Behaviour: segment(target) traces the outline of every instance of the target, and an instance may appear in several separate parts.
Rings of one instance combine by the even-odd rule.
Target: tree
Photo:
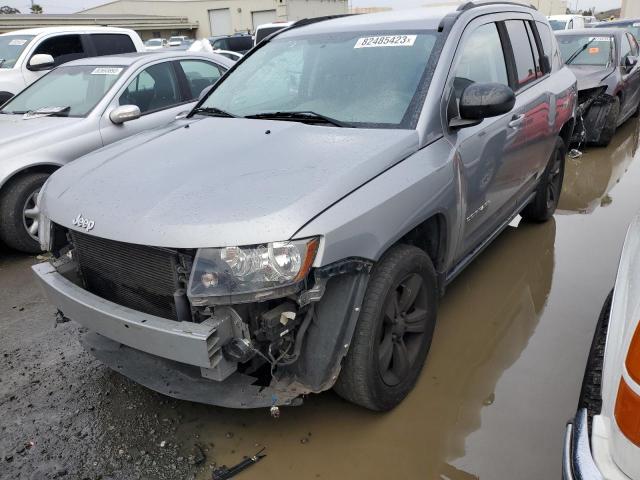
[[[17,9],[9,6],[3,6],[1,7],[0,8],[0,14],[18,14],[21,12]]]
[[[31,7],[31,13],[34,14],[42,14],[43,12],[43,8],[38,4],[33,4]]]

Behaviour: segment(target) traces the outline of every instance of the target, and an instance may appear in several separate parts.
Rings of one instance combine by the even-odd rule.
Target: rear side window
[[[553,65],[554,59],[554,44],[551,29],[545,24],[541,22],[536,22],[536,25],[540,39],[543,51],[543,55],[547,57],[550,66]]]
[[[528,22],[524,22],[527,32],[532,51],[534,56],[534,60],[536,69],[536,77],[543,77],[542,62],[541,56],[532,28],[531,23],[527,21]]]
[[[517,83],[516,88],[520,88],[537,79],[536,69],[536,65],[534,60],[532,48],[524,21],[518,20],[505,21],[505,23],[512,47],[515,61],[517,77]]]
[[[228,40],[228,47],[227,49],[232,51],[241,52],[249,50],[253,47],[253,41],[252,37],[248,36],[239,36],[235,37],[230,37]]]
[[[135,45],[129,36],[124,34],[92,34],[90,35],[96,51],[96,55],[100,56],[136,52]]]
[[[185,74],[190,91],[190,100],[197,98],[204,89],[214,84],[220,78],[222,73],[217,66],[209,62],[193,60],[183,60],[179,62]]]
[[[36,49],[34,54],[46,54],[50,55],[54,58],[55,66],[57,66],[70,61],[82,58],[86,56],[82,43],[80,35],[61,35],[45,39]]]

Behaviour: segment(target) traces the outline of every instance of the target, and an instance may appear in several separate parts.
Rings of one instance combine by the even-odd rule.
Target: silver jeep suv
[[[35,273],[61,313],[88,328],[82,340],[97,358],[138,382],[171,396],[218,405],[243,408],[298,404],[302,395],[334,388],[342,397],[373,410],[388,410],[399,404],[414,386],[430,349],[439,297],[450,282],[519,214],[529,221],[542,222],[553,216],[562,185],[566,144],[573,134],[577,80],[563,64],[546,18],[531,7],[505,2],[469,2],[462,6],[301,21],[269,37],[230,70],[185,119],[109,146],[57,171],[40,193],[42,246],[53,252],[53,262],[34,266]]]

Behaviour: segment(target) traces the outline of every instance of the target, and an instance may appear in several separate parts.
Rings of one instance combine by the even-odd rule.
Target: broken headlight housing
[[[304,239],[241,247],[235,246],[229,247],[200,249],[195,258],[188,286],[188,296],[194,306],[255,302],[284,297],[299,290],[308,275],[316,255],[319,244],[319,238]]]

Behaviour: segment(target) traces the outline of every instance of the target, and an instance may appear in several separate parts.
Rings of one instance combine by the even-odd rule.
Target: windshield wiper
[[[190,114],[202,114],[217,117],[233,118],[237,118],[237,116],[220,109],[216,107],[200,107],[193,110]]]
[[[572,63],[583,51],[587,49],[589,45],[595,41],[595,39],[591,39],[593,40],[590,40],[579,49],[572,54],[567,60],[565,63],[568,65]]]
[[[0,58],[0,68],[6,61],[6,59],[2,58]]]
[[[284,111],[282,112],[272,112],[260,113],[246,116],[245,118],[254,119],[264,119],[290,121],[298,121],[303,123],[322,124],[328,124],[339,127],[350,127],[352,125],[312,111],[292,111],[288,112]]]
[[[23,111],[13,111],[10,113],[20,115],[24,115],[24,119],[28,119],[42,117],[47,116],[51,117],[52,116],[68,116],[71,108],[70,106],[58,107],[45,107],[33,110]]]

